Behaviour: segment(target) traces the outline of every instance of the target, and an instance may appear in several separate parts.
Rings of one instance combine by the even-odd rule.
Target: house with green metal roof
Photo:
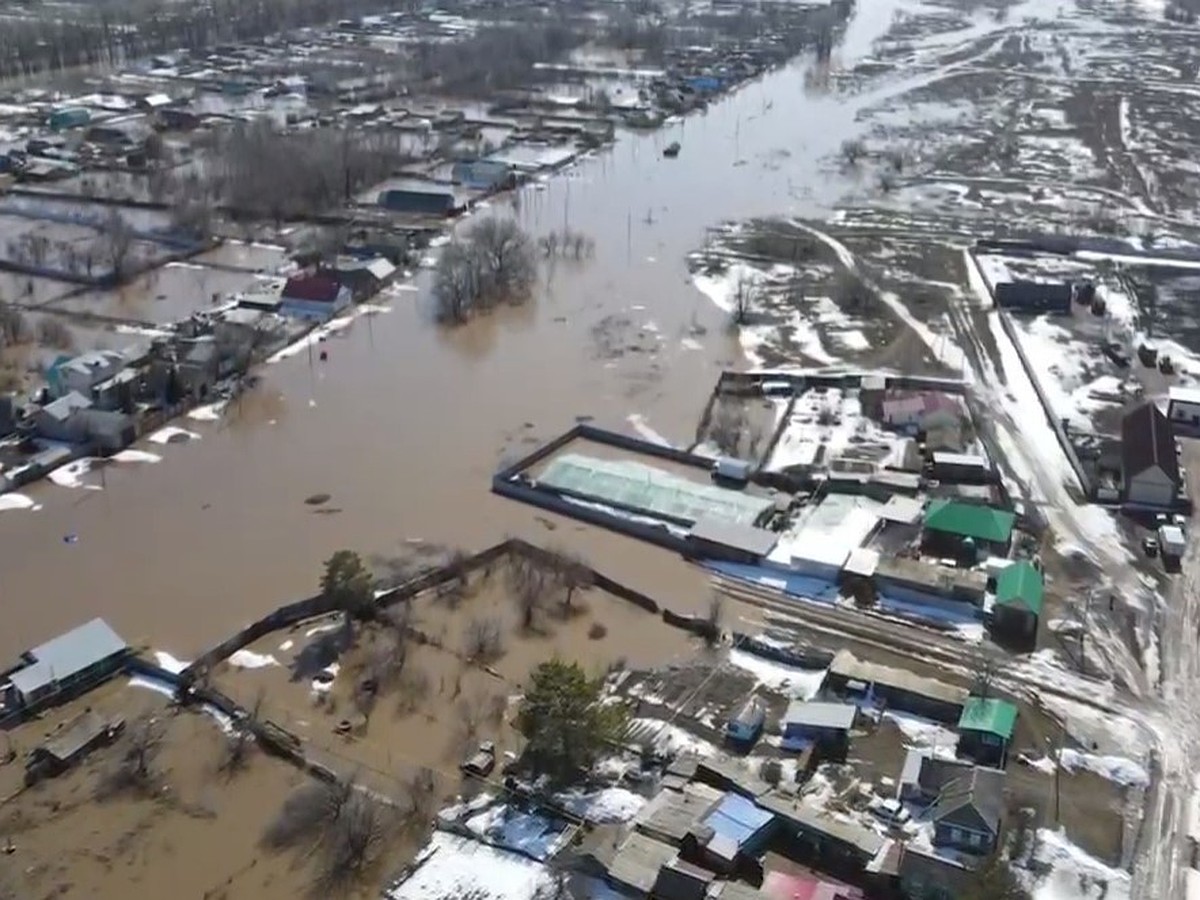
[[[995,598],[992,617],[992,633],[1031,648],[1035,641],[1044,598],[1044,576],[1029,560],[1019,560],[1004,568],[996,578]]]
[[[1017,707],[1012,703],[1003,699],[971,696],[966,700],[958,725],[959,737],[957,756],[973,759],[978,765],[1002,768],[1006,765],[1008,748],[1012,740],[1018,715]]]
[[[931,501],[925,513],[923,543],[931,552],[967,559],[972,563],[981,555],[1006,555],[1010,546],[1016,518],[1014,513],[989,506],[942,498]]]

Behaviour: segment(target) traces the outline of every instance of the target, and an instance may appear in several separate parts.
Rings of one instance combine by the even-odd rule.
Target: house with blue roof
[[[777,821],[775,816],[749,799],[736,793],[726,793],[692,831],[688,838],[694,840],[697,854],[706,866],[714,871],[728,873],[744,863],[756,861],[773,835]]]

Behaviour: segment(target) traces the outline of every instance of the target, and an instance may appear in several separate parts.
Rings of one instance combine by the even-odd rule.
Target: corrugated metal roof
[[[938,498],[930,503],[926,514],[925,525],[927,529],[955,534],[960,536],[996,542],[1009,541],[1015,520],[1013,513],[985,506]]]
[[[806,727],[831,728],[847,730],[852,727],[857,713],[857,706],[853,704],[802,701],[798,700],[790,703],[784,718],[784,726],[798,725]]]
[[[760,808],[752,801],[737,794],[730,793],[725,796],[718,805],[704,820],[704,824],[712,829],[715,835],[734,842],[738,850],[774,821],[774,816],[769,812]]]
[[[963,688],[946,684],[938,680],[921,676],[908,670],[860,660],[847,650],[841,650],[835,656],[830,666],[830,675],[863,682],[891,687],[919,696],[923,696],[948,703],[963,704],[969,692]]]
[[[758,801],[760,805],[802,830],[822,835],[858,850],[867,856],[874,856],[883,846],[883,838],[875,832],[850,820],[838,817],[803,800],[796,800],[777,793],[773,793],[763,797]]]
[[[1000,605],[1023,607],[1035,615],[1040,615],[1042,609],[1044,596],[1044,583],[1042,574],[1027,560],[1020,560],[1006,568],[997,576],[996,587],[996,603]]]
[[[104,620],[97,618],[30,650],[28,655],[34,662],[13,674],[9,679],[21,694],[33,693],[55,681],[61,681],[128,649],[127,645]]]
[[[662,866],[676,858],[678,851],[676,847],[641,833],[633,832],[621,845],[607,871],[610,878],[616,882],[647,894],[652,889]]]
[[[767,556],[774,547],[778,537],[775,533],[751,526],[711,517],[705,517],[698,520],[691,528],[689,536],[695,539],[728,547],[761,557]]]
[[[960,731],[967,730],[986,732],[1011,740],[1018,715],[1017,707],[1010,702],[996,698],[988,698],[970,697],[966,702],[958,726]]]

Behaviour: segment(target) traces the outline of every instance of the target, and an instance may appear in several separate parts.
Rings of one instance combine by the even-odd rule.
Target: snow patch
[[[236,668],[249,669],[255,669],[280,665],[274,655],[266,654],[261,654],[245,649],[240,649],[232,654],[229,658],[228,663]]]
[[[169,672],[176,674],[180,673],[186,669],[191,663],[178,659],[168,652],[164,651],[155,651],[154,654],[157,665],[161,668]]]
[[[794,699],[809,700],[816,695],[825,679],[827,669],[810,670],[791,666],[764,658],[742,650],[732,649],[729,654],[729,663],[751,673],[758,679],[759,683],[774,690],[783,692]]]
[[[162,456],[146,451],[131,449],[126,449],[115,454],[111,457],[115,462],[134,463],[156,463],[162,460]]]
[[[503,851],[471,839],[437,831],[418,856],[413,873],[406,881],[392,886],[385,893],[387,900],[460,900],[466,896],[476,900],[531,900],[554,882],[545,866],[519,854]]]
[[[25,495],[17,493],[7,493],[0,495],[0,512],[12,510],[27,510],[36,511],[42,509],[41,505],[36,503],[32,499]]]
[[[152,433],[148,439],[154,443],[164,445],[170,443],[179,443],[201,439],[199,434],[177,426],[166,426]]]
[[[219,420],[221,414],[228,402],[223,400],[194,408],[187,413],[188,418],[197,421],[214,421]]]
[[[1146,787],[1149,783],[1149,776],[1145,768],[1136,762],[1125,757],[1089,754],[1070,749],[1063,749],[1060,755],[1060,763],[1066,771],[1087,770],[1093,772],[1115,783],[1132,787]]]
[[[1035,859],[1038,865],[1049,868],[1047,874],[1031,878],[1032,900],[1129,900],[1131,889],[1131,878],[1128,872],[1107,866],[1069,841],[1063,832],[1049,829],[1039,829],[1037,833],[1037,849]]]
[[[555,799],[563,805],[568,811],[593,824],[611,824],[628,822],[634,818],[647,802],[646,798],[627,789],[618,787],[611,787],[596,791],[588,792],[576,790],[566,792],[556,795]]]
[[[63,487],[74,488],[80,488],[90,490],[102,490],[101,486],[86,483],[83,479],[91,470],[93,465],[96,461],[90,458],[84,458],[66,464],[53,470],[48,474],[48,478],[55,484]]]

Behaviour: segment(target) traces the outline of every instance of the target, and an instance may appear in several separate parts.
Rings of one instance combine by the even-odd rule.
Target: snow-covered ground
[[[385,891],[385,897],[395,900],[531,900],[553,884],[553,877],[545,866],[519,854],[503,851],[471,839],[438,831],[434,834],[419,856],[417,868],[409,879]]]
[[[1146,787],[1149,783],[1149,776],[1145,768],[1133,760],[1121,756],[1099,755],[1080,752],[1072,749],[1064,749],[1060,755],[1060,763],[1067,771],[1084,770],[1091,771],[1117,784],[1134,787]]]
[[[1031,890],[1032,900],[1129,900],[1131,893],[1131,878],[1128,872],[1110,867],[1097,860],[1069,841],[1062,831],[1042,828],[1038,830],[1032,870],[1023,872],[1027,886]]]
[[[955,758],[958,736],[955,730],[936,722],[914,715],[892,710],[883,713],[883,719],[894,723],[905,736],[905,746],[912,749],[927,751],[931,756],[950,759]]]
[[[590,791],[576,789],[556,795],[555,799],[569,811],[592,824],[610,824],[627,822],[633,819],[646,803],[646,798],[627,789],[619,787],[609,787]]]
[[[718,751],[714,745],[692,734],[682,727],[659,719],[642,717],[631,720],[627,737],[628,742],[635,745],[648,744],[657,752],[670,757],[687,752],[703,757],[714,756]]]
[[[793,699],[808,700],[816,695],[824,681],[827,669],[803,669],[772,660],[742,650],[734,649],[729,652],[729,663],[753,674],[761,685],[786,694]]]
[[[826,389],[809,389],[796,398],[789,419],[766,465],[768,471],[781,471],[791,466],[813,465],[819,459],[826,465],[839,458],[851,456],[856,460],[869,460],[879,468],[900,463],[908,441],[907,437],[885,430],[864,415],[857,390]],[[782,412],[788,401],[778,400]]]

